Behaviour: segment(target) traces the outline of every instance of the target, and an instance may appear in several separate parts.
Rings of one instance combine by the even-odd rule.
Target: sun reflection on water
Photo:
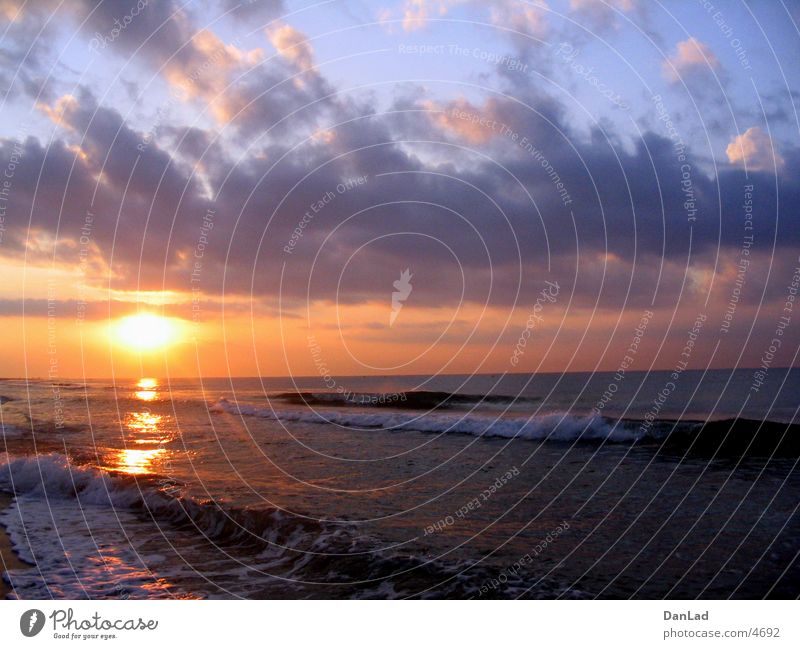
[[[162,425],[163,417],[148,410],[139,412],[133,412],[129,413],[126,421],[126,426],[137,435],[142,436],[147,435],[161,440]],[[143,440],[133,440],[138,443]],[[151,441],[153,440],[147,439],[143,441]]]
[[[143,378],[138,381],[136,386],[139,390],[135,391],[135,396],[142,401],[152,401],[158,398],[159,394],[157,389],[159,385],[157,380],[153,378]]]
[[[164,448],[158,448],[145,450],[122,449],[118,451],[116,458],[116,466],[117,470],[130,475],[146,475],[154,473],[153,466],[166,452]]]
[[[146,407],[141,410],[128,412],[122,422],[122,440],[124,448],[113,450],[108,460],[110,467],[114,470],[130,475],[140,476],[158,473],[160,468],[167,462],[170,452],[165,446],[175,437],[167,428],[169,417],[153,412]],[[138,389],[134,394],[139,400],[147,402],[155,401],[158,397],[158,380],[150,378],[143,378],[135,385]]]

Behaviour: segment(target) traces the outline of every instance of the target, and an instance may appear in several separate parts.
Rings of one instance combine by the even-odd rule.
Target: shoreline
[[[8,570],[21,569],[30,567],[28,563],[21,560],[12,548],[10,539],[4,527],[0,524],[0,571],[4,572]],[[13,496],[4,492],[0,492],[0,512],[6,509],[12,504]],[[0,600],[5,600],[12,590],[4,578],[0,577]]]

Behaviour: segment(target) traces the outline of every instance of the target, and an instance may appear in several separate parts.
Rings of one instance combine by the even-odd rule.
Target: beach
[[[8,570],[20,569],[29,567],[27,563],[21,561],[12,548],[10,539],[4,527],[0,526],[0,560],[1,561],[3,574]],[[12,502],[12,496],[8,494],[0,492],[0,512],[8,508]],[[0,599],[5,599],[12,590],[4,578],[0,580]]]

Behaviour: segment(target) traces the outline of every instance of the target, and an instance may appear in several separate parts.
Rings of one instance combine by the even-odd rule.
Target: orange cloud
[[[267,30],[267,35],[271,43],[284,58],[304,71],[312,70],[315,66],[314,57],[314,51],[307,39],[306,35],[287,24],[286,24]]]
[[[742,166],[755,171],[782,169],[785,160],[780,156],[771,139],[759,126],[748,128],[744,133],[733,138],[725,150],[730,164]]]
[[[223,123],[229,120],[230,112],[227,106],[226,90],[232,78],[263,59],[263,51],[259,48],[246,51],[239,48],[234,43],[226,44],[210,30],[204,29],[197,32],[191,40],[191,58],[190,63],[175,61],[166,66],[163,73],[166,80],[173,88],[180,89],[181,100],[200,99],[208,103],[212,114],[218,122]]]
[[[72,95],[68,94],[58,98],[53,106],[39,102],[35,106],[55,124],[67,128],[73,129],[69,116],[77,111],[78,107],[77,99]]]
[[[694,37],[690,38],[677,44],[675,54],[667,59],[662,66],[664,75],[670,82],[677,82],[684,76],[698,70],[719,68],[719,62],[711,48]]]
[[[0,0],[0,14],[7,20],[12,22],[15,20],[22,8],[21,3],[15,0]]]
[[[483,144],[499,134],[499,127],[501,123],[494,117],[494,107],[491,99],[483,108],[475,107],[467,99],[458,99],[444,106],[440,106],[432,102],[428,102],[424,104],[432,121],[442,129],[452,134],[460,137],[474,144]]]
[[[324,129],[316,132],[312,134],[311,138],[314,142],[326,145],[328,145],[332,143],[336,140],[337,136],[335,132],[329,129]]]
[[[197,32],[191,42],[192,46],[193,64],[188,70],[185,64],[176,62],[167,66],[164,72],[165,77],[170,85],[181,89],[186,99],[200,97],[211,101],[225,90],[230,74],[242,70],[247,66],[257,64],[263,57],[263,51],[258,48],[246,52],[231,44],[226,44],[210,30],[204,29]]]

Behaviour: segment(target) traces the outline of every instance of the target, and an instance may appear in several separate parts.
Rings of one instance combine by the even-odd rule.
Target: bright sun
[[[152,314],[139,314],[125,317],[118,322],[115,331],[116,337],[119,342],[127,347],[137,350],[145,351],[160,348],[175,342],[177,335],[177,326],[168,318]]]

